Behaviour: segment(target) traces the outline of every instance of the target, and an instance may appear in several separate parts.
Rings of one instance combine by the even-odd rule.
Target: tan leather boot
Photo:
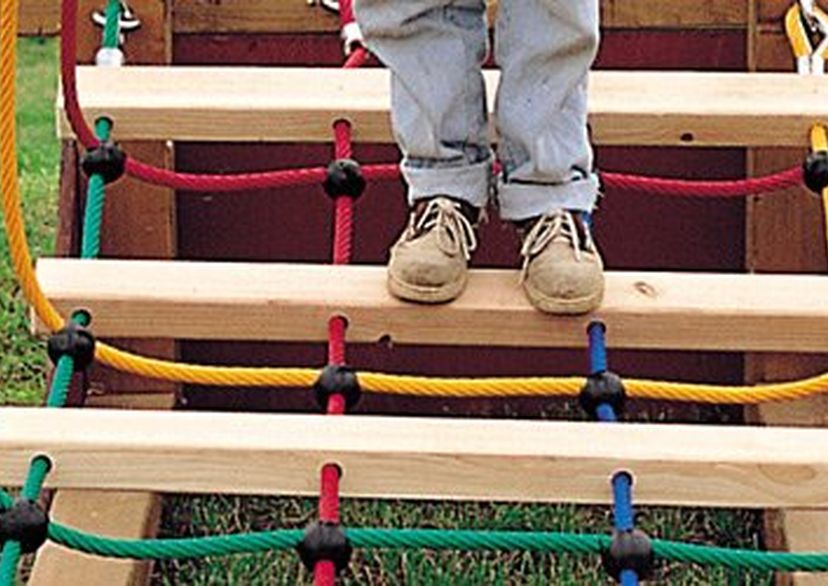
[[[582,219],[580,214],[561,210],[540,217],[525,232],[521,254],[523,258],[521,281],[525,292],[532,305],[543,312],[558,314],[583,314],[597,309],[602,301],[604,288],[603,262],[591,236],[589,227]]]
[[[388,288],[393,295],[404,300],[425,303],[441,303],[453,300],[464,290],[467,280],[467,267],[470,256],[477,246],[474,224],[477,211],[469,205],[467,211],[462,204],[447,197],[437,197],[420,203],[410,215],[409,224],[391,250],[388,268]]]

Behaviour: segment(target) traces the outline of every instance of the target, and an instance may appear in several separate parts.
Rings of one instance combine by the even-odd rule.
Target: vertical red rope
[[[353,198],[343,195],[334,198],[334,229],[332,249],[332,264],[339,265],[350,263],[352,254],[353,226]],[[337,465],[329,463],[322,467],[320,481],[319,518],[323,522],[339,523],[339,494],[340,469]],[[346,361],[346,340],[347,320],[341,316],[334,316],[328,322],[328,363],[343,365]],[[334,139],[334,158],[343,159],[352,157],[352,139],[350,122],[339,120],[333,125]],[[314,586],[334,586],[336,579],[336,571],[333,563],[329,561],[319,561],[314,568]],[[340,393],[329,397],[326,413],[330,415],[344,415],[346,408],[345,399]]]
[[[353,10],[353,5],[352,0],[340,0],[339,5],[340,28],[355,21]]]

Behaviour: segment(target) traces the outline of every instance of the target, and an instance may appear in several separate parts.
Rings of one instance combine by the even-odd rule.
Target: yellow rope
[[[62,328],[64,320],[44,294],[37,280],[25,236],[18,181],[17,160],[15,149],[15,78],[16,62],[17,0],[0,0],[0,100],[0,188],[2,192],[5,225],[14,269],[26,298],[42,321],[52,330]],[[307,387],[315,381],[319,369],[305,368],[255,368],[194,365],[161,360],[135,355],[99,342],[95,358],[108,366],[133,374],[176,382],[206,385]],[[577,396],[584,381],[581,377],[559,378],[490,378],[468,379],[430,378],[365,372],[358,375],[364,390],[378,393],[441,397]],[[828,391],[828,373],[820,376],[800,381],[755,387],[688,384],[631,379],[625,382],[630,397],[637,398],[728,404],[747,404],[798,399]]]

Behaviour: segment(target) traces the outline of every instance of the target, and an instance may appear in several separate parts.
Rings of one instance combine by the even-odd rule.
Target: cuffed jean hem
[[[499,214],[502,220],[519,221],[546,214],[553,211],[563,209],[590,212],[594,209],[598,195],[599,185],[597,177],[591,177],[563,184],[505,183],[501,183],[499,187],[498,200]]]
[[[418,167],[404,163],[401,167],[403,175],[408,185],[408,201],[412,206],[419,200],[441,195],[445,195],[465,201],[476,207],[481,208],[485,207],[488,201],[492,182],[492,160],[487,160],[479,163],[454,167]]]

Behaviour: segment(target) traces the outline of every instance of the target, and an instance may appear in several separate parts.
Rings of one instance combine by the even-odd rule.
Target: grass
[[[59,161],[59,147],[54,130],[54,101],[57,84],[57,45],[54,39],[37,39],[27,38],[19,40],[18,87],[18,150],[20,161],[22,197],[24,201],[28,240],[35,256],[53,250],[57,218],[56,207]],[[0,249],[3,260],[0,270],[0,356],[0,402],[15,404],[36,404],[42,401],[45,383],[46,359],[42,341],[28,335],[28,315],[8,259],[8,244],[3,238]]]
[[[546,585],[587,585],[608,583],[596,559],[508,553],[503,554],[412,551],[358,552],[344,583],[366,585]],[[53,103],[56,84],[56,45],[54,40],[24,39],[20,41],[19,84],[19,150],[28,235],[35,256],[52,251],[54,242],[59,159],[59,147],[54,135]],[[392,501],[350,500],[343,503],[342,516],[350,526],[515,529],[603,532],[611,525],[606,507],[449,503],[407,503]],[[173,496],[165,501],[162,534],[166,536],[187,536],[304,526],[315,517],[315,501],[306,499]],[[0,369],[3,385],[0,400],[8,404],[33,404],[42,401],[46,364],[43,342],[28,335],[27,315],[9,265],[7,245],[3,240],[0,249],[3,259],[0,269],[1,338]],[[304,582],[308,578],[292,552],[160,563],[152,575],[154,585],[290,585]],[[761,516],[749,511],[650,508],[639,511],[639,525],[658,537],[735,547],[761,548]],[[658,582],[679,586],[701,584],[765,585],[773,583],[769,574],[730,572],[680,565],[664,565],[659,568]],[[716,419],[717,412],[699,412],[704,419]]]

